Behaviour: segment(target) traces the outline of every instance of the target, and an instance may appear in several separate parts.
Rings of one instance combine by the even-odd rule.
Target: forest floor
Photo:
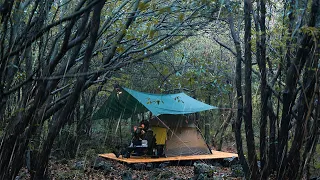
[[[223,166],[219,163],[210,163],[206,164],[202,161],[197,162],[211,168],[207,174],[199,172],[199,168],[195,169],[195,165],[192,163],[188,165],[181,165],[165,163],[157,167],[148,168],[145,164],[139,165],[131,166],[118,162],[95,157],[69,160],[65,159],[57,160],[51,159],[49,162],[48,174],[50,179],[57,180],[76,179],[74,180],[83,179],[95,180],[114,179],[114,180],[121,179],[173,179],[203,179],[205,175],[211,179],[241,179],[241,177],[232,177],[234,174],[230,166]],[[28,172],[25,168],[21,170],[19,175],[15,180],[25,180],[31,178]],[[224,151],[234,152],[234,149],[224,149]]]
[[[127,180],[136,179],[142,180],[157,179],[172,179],[176,180],[181,179],[203,179],[195,176],[194,170],[194,166],[183,166],[171,165],[164,167],[159,168],[155,168],[150,170],[143,169],[137,170],[124,164],[115,161],[109,160],[103,160],[103,166],[97,169],[92,166],[85,167],[86,164],[82,164],[82,162],[73,160],[71,161],[62,160],[60,161],[50,161],[49,166],[49,175],[50,179],[57,180],[79,180],[83,179],[90,180],[118,180],[123,179]],[[220,165],[215,164],[214,168],[216,169],[211,174],[209,179],[241,179],[240,177],[236,178],[231,176],[232,174],[230,167],[224,167]],[[30,178],[30,175],[25,168],[20,173],[16,180],[26,180]]]
[[[164,167],[147,170],[145,168],[137,170],[134,168],[118,162],[109,160],[104,160],[103,166],[96,170],[93,166],[84,168],[80,165],[77,165],[78,162],[68,162],[67,164],[63,164],[63,162],[58,162],[50,163],[49,172],[50,170],[50,177],[57,180],[64,179],[90,179],[94,180],[111,179],[147,179],[196,179],[194,172],[194,166],[183,166],[171,165]],[[225,167],[218,165],[220,166],[215,166],[215,171],[211,174],[210,178],[221,179],[238,179],[230,176],[232,173],[230,167]]]
[[[56,158],[55,156],[51,156],[48,169],[48,176],[54,180],[80,180],[84,179],[89,180],[116,180],[120,179],[131,180],[140,180],[147,179],[145,180],[172,179],[176,180],[181,179],[190,179],[194,180],[211,179],[243,179],[243,174],[241,166],[233,163],[213,162],[204,162],[198,161],[205,170],[207,166],[211,169],[206,173],[199,172],[199,167],[192,163],[188,163],[188,165],[181,165],[164,163],[164,166],[153,167],[149,167],[145,164],[137,164],[137,166],[131,166],[115,161],[96,157],[98,153],[93,151],[91,155],[87,153],[75,159]],[[310,169],[311,177],[320,177],[319,173],[320,161],[320,146],[317,146],[316,155],[312,161],[311,159],[311,165]],[[25,180],[30,179],[30,175],[26,168],[23,168],[15,180]],[[235,143],[229,143],[222,148],[222,151],[236,153]]]

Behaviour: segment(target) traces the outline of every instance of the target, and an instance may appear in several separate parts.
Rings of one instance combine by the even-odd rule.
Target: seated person
[[[149,125],[147,121],[141,121],[139,127],[135,126],[134,127],[133,138],[132,143],[133,141],[133,145],[141,145],[141,142],[144,138],[145,134],[148,129]]]
[[[121,153],[125,159],[126,158],[130,157],[130,155],[133,151],[137,151],[138,154],[142,154],[140,155],[147,153],[144,151],[149,150],[144,148],[148,148],[149,144],[151,145],[152,144],[152,140],[151,142],[148,142],[150,134],[149,134],[151,131],[151,137],[152,135],[152,131],[149,130],[149,122],[147,121],[141,121],[139,127],[135,126],[134,127],[133,136],[131,144],[128,148],[125,149],[120,153],[115,151],[114,154],[116,155],[117,159]],[[153,142],[155,143],[155,139]],[[146,139],[147,137],[147,141]],[[141,148],[143,149],[140,149]]]

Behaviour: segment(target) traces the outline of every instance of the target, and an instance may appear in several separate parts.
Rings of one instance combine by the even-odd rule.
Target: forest
[[[0,0],[0,179],[30,179],[34,180],[51,179],[316,179],[320,178],[320,146],[319,142],[320,126],[320,0],[243,0],[81,0]],[[213,169],[197,176],[196,165],[170,165],[160,168],[138,170],[120,163],[99,158],[97,154],[110,153],[123,147],[131,139],[131,127],[146,115],[140,114],[128,119],[93,118],[117,86],[124,87],[147,93],[166,94],[183,92],[192,97],[219,109],[196,113],[198,129],[203,132],[205,141],[212,149],[238,153],[237,161],[230,167],[217,162],[205,165]]]

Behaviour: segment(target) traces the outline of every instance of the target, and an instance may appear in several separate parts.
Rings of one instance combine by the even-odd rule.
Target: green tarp
[[[125,119],[131,117],[136,114],[141,113],[148,111],[152,112],[153,115],[158,116],[164,114],[189,114],[202,111],[213,109],[217,109],[217,107],[206,104],[193,98],[189,96],[184,93],[172,94],[153,94],[140,92],[126,88],[121,88],[117,90],[114,90],[108,99],[94,115],[92,119],[97,119],[114,118],[116,119],[121,117]]]

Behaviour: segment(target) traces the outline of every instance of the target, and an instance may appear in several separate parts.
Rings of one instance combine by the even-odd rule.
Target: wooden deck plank
[[[216,151],[212,150],[212,154],[208,155],[195,155],[187,156],[167,157],[154,158],[146,157],[138,157],[122,158],[121,155],[118,159],[113,153],[101,154],[99,154],[99,156],[104,158],[111,159],[118,161],[124,162],[129,164],[134,163],[152,163],[156,162],[175,161],[192,160],[196,160],[215,159],[222,159],[227,158],[238,157],[238,155],[237,154],[219,151]]]

